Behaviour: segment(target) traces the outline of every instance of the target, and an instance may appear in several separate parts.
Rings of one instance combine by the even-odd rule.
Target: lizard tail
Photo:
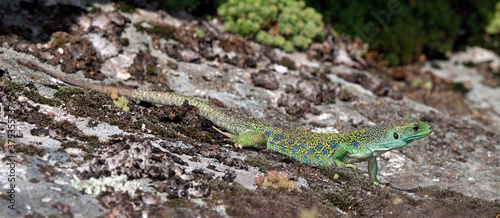
[[[109,93],[115,92],[122,96],[129,97],[133,97],[133,93],[132,90],[128,89],[121,88],[95,84],[86,83],[81,81],[64,76],[55,72],[54,71],[33,62],[18,62],[21,64],[30,68],[35,69],[37,68],[50,75],[69,84],[70,84],[81,87],[91,89],[93,89],[105,92],[111,92]]]
[[[152,103],[156,103],[166,105],[172,105],[181,106],[185,102],[192,106],[198,108],[200,115],[211,121],[216,125],[224,128],[234,134],[239,134],[250,129],[254,129],[257,123],[262,123],[258,121],[254,121],[239,115],[220,109],[209,104],[194,98],[173,93],[165,92],[146,91],[138,89],[128,89],[87,83],[59,74],[54,71],[32,62],[26,62],[17,61],[21,64],[27,67],[37,70],[39,69],[48,74],[69,84],[85,88],[98,90],[107,93],[115,93],[133,99]]]

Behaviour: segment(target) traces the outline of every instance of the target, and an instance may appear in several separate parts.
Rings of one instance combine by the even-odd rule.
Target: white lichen
[[[100,179],[91,178],[88,180],[81,180],[75,179],[71,181],[71,186],[81,191],[83,190],[86,194],[92,194],[93,196],[97,196],[102,192],[106,190],[106,186],[113,187],[115,191],[123,193],[127,192],[132,198],[136,197],[135,193],[137,189],[143,190],[142,185],[136,181],[128,181],[127,175],[111,175],[113,176],[98,178]]]

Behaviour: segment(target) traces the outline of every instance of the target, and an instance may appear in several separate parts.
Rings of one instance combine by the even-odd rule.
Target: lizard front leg
[[[374,157],[368,160],[368,172],[371,180],[377,185],[384,186],[383,184],[378,181],[377,176],[378,170],[378,166],[377,162],[376,157]]]

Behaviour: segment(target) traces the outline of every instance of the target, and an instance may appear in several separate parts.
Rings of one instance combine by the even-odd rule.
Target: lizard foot
[[[384,187],[389,186],[391,185],[389,183],[385,184],[387,183],[382,183],[378,181],[374,181],[374,184],[382,188],[386,188]]]
[[[346,167],[348,167],[353,169],[357,169],[357,166],[352,164],[342,164]]]
[[[234,136],[233,134],[225,132],[221,130],[214,126],[212,126],[214,129],[225,136],[227,136],[227,137],[232,139]]]
[[[230,139],[224,139],[224,141],[232,142],[236,144],[233,145],[237,148],[241,148],[244,147],[240,144],[235,142],[235,135],[231,134],[232,133],[225,132],[221,130],[220,130],[214,126],[212,126],[215,130],[227,137]]]
[[[234,137],[235,139],[235,135],[234,135],[230,133],[224,132],[214,126],[211,126],[220,133],[229,138],[230,139],[223,139],[226,141],[233,142],[235,147],[238,148],[243,148],[243,145],[239,143],[235,142]]]

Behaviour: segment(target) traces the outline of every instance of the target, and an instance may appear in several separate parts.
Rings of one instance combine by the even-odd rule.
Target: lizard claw
[[[238,148],[243,148],[242,144],[238,143],[237,144],[234,140],[234,135],[230,133],[224,132],[214,126],[212,126],[215,130],[227,137],[229,138],[224,139],[224,141],[233,142],[235,147]]]

